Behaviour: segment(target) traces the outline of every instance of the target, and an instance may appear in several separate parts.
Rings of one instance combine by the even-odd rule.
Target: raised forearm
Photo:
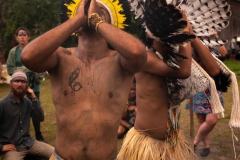
[[[119,29],[114,26],[104,22],[105,23],[101,23],[98,27],[98,31],[101,36],[105,38],[108,43],[122,56],[124,60],[123,62],[126,68],[134,72],[138,71],[143,65],[146,62],[147,58],[147,53],[144,44],[139,40],[130,34]]]
[[[32,100],[31,98],[33,110],[32,113],[32,117],[34,120],[43,121],[44,119],[44,113],[40,103],[38,99],[37,98],[33,98]]]
[[[198,55],[201,62],[202,66],[205,70],[210,76],[217,76],[215,75],[219,74],[220,70],[218,66],[216,61],[213,56],[210,52],[208,48],[202,44],[202,42],[197,38],[195,38],[191,43],[193,48],[194,48]]]
[[[21,59],[25,66],[34,71],[40,71],[42,72],[47,70],[57,64],[56,58],[53,53],[57,50],[62,43],[74,32],[82,26],[83,26],[85,22],[80,21],[80,19],[76,17],[73,17],[66,22],[55,28],[49,31],[35,39],[26,46],[23,50],[21,55]],[[51,59],[51,63],[47,61],[50,57]],[[43,65],[47,63],[50,65]]]
[[[179,54],[186,56],[189,59],[184,60],[180,60],[179,63],[180,68],[177,74],[179,74],[178,78],[184,78],[182,79],[188,78],[191,74],[191,70],[192,54],[191,45],[192,44],[188,43],[184,45],[180,45],[179,48]]]

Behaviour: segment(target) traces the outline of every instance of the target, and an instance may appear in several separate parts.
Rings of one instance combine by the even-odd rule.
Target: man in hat
[[[34,118],[42,122],[44,118],[42,109],[40,103],[33,91],[28,85],[26,73],[20,70],[16,70],[11,77],[10,85],[11,87],[11,92],[5,97],[0,100],[0,154],[3,160],[13,160],[22,159],[28,154],[34,155],[46,158],[50,157],[54,150],[54,148],[48,144],[35,140],[31,137],[29,132],[30,124],[30,117]]]
[[[125,19],[123,6],[119,1],[108,1],[100,0],[97,4],[96,0],[83,0],[80,2],[75,0],[76,8],[75,14],[64,23],[37,38],[28,44],[24,49],[21,55],[22,62],[31,70],[38,72],[48,71],[51,83],[53,102],[56,108],[57,130],[55,145],[55,153],[52,159],[92,160],[108,160],[115,159],[117,155],[117,131],[134,74],[139,71],[146,61],[147,57],[145,46],[137,39],[133,36],[119,29],[114,26],[126,26],[120,24],[118,20]],[[75,48],[63,48],[59,46],[74,32],[78,35],[78,46]],[[109,44],[116,50],[110,50],[107,45]],[[122,9],[118,11],[111,12],[113,9]],[[115,25],[109,24],[110,22]],[[116,13],[121,15],[115,15]]]

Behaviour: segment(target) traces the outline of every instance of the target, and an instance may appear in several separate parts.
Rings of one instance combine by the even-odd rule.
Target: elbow
[[[218,66],[217,68],[208,72],[209,76],[213,77],[217,76],[220,72],[220,68]]]
[[[28,54],[30,53],[26,52],[23,50],[20,56],[21,61],[24,66],[30,70],[36,72],[43,72],[41,71],[36,69],[38,65],[37,64],[37,60],[33,60],[31,55],[33,54]]]
[[[140,48],[136,48],[133,52],[134,57],[132,59],[133,64],[136,64],[138,66],[139,70],[142,69],[142,68],[145,64],[147,61],[147,56],[148,58],[147,53],[147,52],[145,48],[146,47],[138,47]]]
[[[137,58],[140,59],[143,61],[147,61],[147,50],[146,50],[144,45],[142,44],[138,46],[133,49],[133,54],[137,56],[135,57],[139,57]]]
[[[24,65],[25,66],[28,68],[29,67],[30,57],[28,56],[27,55],[24,51],[25,50],[23,50],[20,56],[21,61]]]
[[[191,69],[185,69],[187,70],[181,71],[181,73],[179,77],[179,79],[186,79],[190,77],[191,75]]]
[[[184,66],[180,67],[178,71],[176,73],[177,77],[175,78],[182,79],[186,79],[190,77],[191,75],[191,66],[187,66],[183,67]]]

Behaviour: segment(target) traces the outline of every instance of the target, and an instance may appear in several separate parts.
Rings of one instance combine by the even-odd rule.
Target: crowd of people
[[[130,15],[130,7],[127,8],[117,16],[127,19],[116,18],[107,5],[101,1],[91,0],[82,0],[75,4],[76,11],[72,17],[60,25],[43,34],[30,42],[30,31],[24,27],[19,27],[15,34],[18,45],[11,49],[7,61],[7,67],[8,73],[11,77],[10,86],[10,93],[0,100],[0,156],[5,160],[22,159],[30,154],[53,160],[62,160],[66,159],[77,160],[96,160],[116,159],[121,160],[180,159],[187,160],[190,156],[190,149],[179,128],[179,105],[184,99],[175,103],[174,99],[169,100],[169,92],[170,88],[168,83],[169,79],[187,79],[191,77],[191,68],[194,58],[211,77],[215,77],[220,73],[220,69],[211,52],[215,52],[222,58],[226,56],[226,49],[222,46],[218,48],[206,48],[194,32],[186,16],[185,12],[178,9],[186,24],[183,29],[184,33],[195,36],[192,40],[178,46],[178,53],[186,58],[175,60],[180,67],[177,69],[170,67],[164,60],[167,49],[164,43],[152,38],[148,31],[145,36],[148,41],[147,48],[141,41],[122,29],[127,26]],[[218,117],[212,112],[210,100],[211,95],[208,89],[194,96],[194,111],[197,115],[199,128],[194,141],[194,148],[203,140],[204,147],[200,155],[205,158],[210,152],[209,139],[208,135],[217,123]],[[55,143],[54,147],[46,143],[41,131],[40,122],[44,121],[44,113],[40,102],[41,84],[46,71],[49,75],[52,92],[52,97],[55,108],[57,126]],[[64,48],[60,45],[73,33],[77,34],[78,40],[77,48]],[[118,138],[123,138],[123,144],[119,154],[116,147]],[[35,132],[35,140],[29,132],[31,118]],[[109,45],[114,48],[110,50]]]

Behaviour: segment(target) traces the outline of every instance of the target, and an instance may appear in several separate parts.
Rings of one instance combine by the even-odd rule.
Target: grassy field
[[[212,160],[234,160],[234,152],[232,144],[232,136],[231,131],[228,125],[231,113],[232,97],[231,88],[229,88],[228,92],[223,94],[225,106],[225,118],[219,120],[216,126],[210,135],[211,141],[211,151],[210,155],[206,158],[201,158],[198,156],[199,159]],[[55,142],[56,131],[55,108],[52,102],[51,93],[51,88],[50,83],[48,78],[41,84],[42,89],[41,93],[40,98],[45,114],[45,121],[41,124],[42,132],[47,142],[48,143],[54,146]],[[189,132],[190,128],[189,117],[189,111],[185,110],[184,107],[185,103],[182,103],[181,125],[181,129],[182,129],[186,137],[190,140]],[[238,82],[240,83],[240,61],[225,61],[225,64],[233,71],[237,74]],[[10,89],[8,84],[0,84],[0,98],[1,98],[8,94]],[[240,142],[235,142],[236,152],[238,156],[240,153]],[[237,137],[240,138],[240,129],[235,129],[234,132]],[[199,153],[202,148],[202,144],[200,144],[197,149],[196,155],[199,155]],[[196,116],[194,120],[195,126],[195,134],[197,131],[197,123]],[[121,138],[118,142],[118,149],[121,147],[122,141]],[[33,126],[31,124],[31,134],[34,136]]]

